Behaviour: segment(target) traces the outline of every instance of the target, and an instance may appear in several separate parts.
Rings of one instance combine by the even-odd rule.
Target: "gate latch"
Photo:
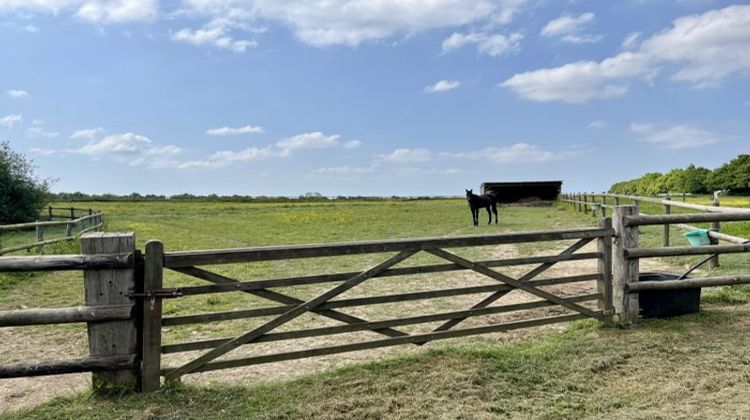
[[[156,289],[141,293],[132,292],[128,294],[128,297],[133,298],[140,298],[138,297],[146,298],[153,301],[155,299],[175,298],[183,296],[182,291],[177,288],[172,288],[168,289]]]

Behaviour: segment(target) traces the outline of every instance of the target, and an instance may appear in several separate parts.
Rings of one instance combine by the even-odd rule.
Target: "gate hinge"
[[[180,289],[174,288],[168,289],[159,289],[151,290],[147,292],[140,293],[132,292],[128,294],[128,298],[144,298],[152,300],[155,299],[175,298],[180,297],[183,295]]]

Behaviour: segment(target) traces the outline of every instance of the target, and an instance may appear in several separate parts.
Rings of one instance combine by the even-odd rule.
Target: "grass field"
[[[630,330],[602,328],[591,322],[573,323],[564,331],[550,330],[518,336],[497,334],[439,344],[420,350],[403,348],[306,364],[292,362],[270,365],[262,369],[229,370],[190,385],[173,386],[144,398],[129,395],[121,398],[94,397],[85,392],[77,396],[58,399],[17,416],[36,418],[230,418],[234,417],[265,418],[439,417],[452,418],[533,417],[659,417],[676,413],[691,414],[680,404],[684,396],[695,396],[694,412],[728,414],[732,408],[750,414],[739,389],[748,385],[746,345],[747,292],[742,288],[703,293],[708,312],[674,321],[649,322]],[[503,207],[500,225],[473,227],[464,200],[262,204],[153,202],[145,203],[84,203],[105,213],[108,231],[134,231],[141,250],[148,239],[163,240],[166,251],[269,245],[552,229],[595,225],[595,219],[564,206],[547,208]],[[81,273],[61,273],[0,275],[0,309],[82,305]],[[52,327],[0,330],[0,340],[12,344],[0,356],[0,364],[29,359],[29,349],[58,358],[86,355],[85,327],[69,325]],[[220,266],[211,269],[242,280],[279,276],[357,270],[384,259],[379,255]],[[225,293],[166,301],[165,315],[213,312],[269,306],[259,299],[241,293]],[[248,330],[252,324],[246,320],[164,328],[164,343],[231,336]],[[427,277],[373,284],[356,292],[366,294],[477,284],[476,277],[433,275]],[[480,297],[469,300],[449,299],[430,301],[431,307],[385,307],[357,314],[373,319],[393,318],[400,310],[425,311],[464,309]],[[559,250],[563,244],[552,244],[551,249],[522,245],[459,250],[465,256],[498,258]],[[748,271],[747,260],[725,258],[720,273]],[[691,258],[654,262],[656,268],[678,271],[696,260]],[[167,270],[164,285],[206,284]],[[302,299],[320,291],[327,286],[301,286],[284,290]],[[642,243],[656,245],[662,236],[657,226],[643,230]],[[315,318],[295,321],[294,328],[320,326]],[[56,253],[78,252],[73,243],[55,248]],[[580,272],[581,267],[563,266],[554,273]],[[15,409],[30,404],[15,404],[6,397],[6,406]],[[710,411],[730,391],[720,411]],[[411,263],[417,264],[434,261],[422,256]],[[50,377],[48,387],[71,386],[57,383]],[[674,231],[673,244],[685,241]],[[354,362],[374,359],[381,361],[361,365]],[[309,375],[331,366],[347,366]],[[50,396],[39,390],[40,403]]]

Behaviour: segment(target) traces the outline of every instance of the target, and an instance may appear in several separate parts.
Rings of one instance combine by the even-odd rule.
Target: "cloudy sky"
[[[42,176],[58,178],[55,191],[283,195],[306,193],[396,195],[457,194],[484,181],[562,179],[567,190],[603,191],[616,181],[692,163],[713,168],[741,153],[750,153],[750,2],[704,0],[169,0],[0,0],[0,138],[35,160]]]

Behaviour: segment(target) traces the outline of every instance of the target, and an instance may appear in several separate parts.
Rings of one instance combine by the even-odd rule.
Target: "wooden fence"
[[[51,221],[55,219],[61,219],[74,220],[81,217],[88,215],[92,215],[99,212],[95,210],[90,208],[62,207],[58,207],[48,206],[47,209],[46,220]]]
[[[133,299],[133,291],[143,290],[139,266],[140,255],[135,248],[135,238],[133,234],[90,233],[81,238],[82,255],[26,256],[0,257],[0,272],[83,270],[83,279],[85,306],[77,307],[0,311],[0,327],[72,323],[88,323],[89,357],[82,359],[49,361],[0,366],[0,378],[8,378],[82,372],[94,372],[94,386],[98,389],[109,389],[113,386],[133,388],[138,385],[139,370],[137,365],[139,336],[138,313],[139,302]],[[29,349],[30,353],[37,349]]]
[[[39,248],[46,245],[76,238],[89,231],[101,229],[104,224],[104,216],[101,212],[97,212],[90,209],[82,209],[89,213],[79,217],[74,212],[81,209],[70,208],[70,213],[71,217],[78,217],[64,221],[54,221],[50,215],[50,221],[41,221],[8,225],[0,225],[0,233],[29,230],[34,232],[34,238],[33,242],[17,245],[10,246],[0,249],[0,255],[27,249],[35,248]],[[64,236],[49,239],[45,239],[45,229],[58,229],[63,225],[65,228]],[[50,214],[51,216],[53,207],[50,207]]]
[[[95,371],[95,385],[102,383],[119,386],[136,386],[143,391],[158,389],[161,376],[169,380],[191,373],[406,344],[420,345],[437,340],[511,330],[588,318],[606,320],[612,315],[611,260],[613,231],[608,219],[597,228],[591,228],[470,236],[179,252],[164,252],[161,242],[150,241],[143,256],[132,247],[133,235],[96,233],[83,236],[82,256],[0,257],[0,271],[22,271],[83,269],[87,306],[78,308],[13,311],[0,312],[0,327],[69,322],[89,322],[90,358],[83,360],[50,362],[0,367],[0,378],[87,371]],[[382,262],[361,271],[242,281],[211,271],[215,265],[358,255],[384,255]],[[427,289],[415,292],[369,295],[353,298],[333,299],[358,285],[387,277],[470,271],[494,280],[494,284]],[[270,301],[273,305],[239,311],[162,316],[162,299],[228,292],[247,293]],[[161,344],[163,327],[270,316],[269,320],[236,337]],[[446,312],[430,304],[431,313],[372,321],[346,313],[347,309],[402,302],[406,305],[433,299],[477,295],[476,304],[462,310]],[[274,353],[234,359],[215,359],[241,346],[292,340],[303,346],[306,338],[331,336],[367,330],[384,338],[357,339],[353,342],[289,351],[281,344]],[[474,247],[551,241],[574,241],[562,251],[551,255],[473,261],[458,254]],[[562,261],[598,260],[591,273],[557,277],[538,278],[541,274]],[[279,331],[279,327],[307,313],[339,321],[338,325]],[[210,284],[163,288],[163,275],[165,268],[206,281]],[[554,294],[544,287],[578,282],[596,282],[596,292],[571,295]],[[294,297],[285,288],[318,284],[332,284],[327,291],[305,300]],[[199,357],[177,366],[162,366],[161,354],[208,350]],[[419,253],[425,253],[444,259],[445,263],[393,267]],[[539,299],[497,306],[491,305],[518,288]],[[428,332],[408,334],[398,327],[437,322],[441,325]],[[530,265],[530,270],[519,276],[504,274],[498,268]],[[486,315],[512,313],[520,316],[508,322],[486,321]],[[558,306],[557,315],[536,317],[529,310]],[[582,248],[593,241],[597,243],[596,251],[582,252]],[[455,328],[467,319],[477,320],[473,325]]]
[[[664,215],[671,215],[673,208],[681,208],[711,213],[734,213],[742,215],[750,215],[750,208],[721,207],[718,197],[714,198],[710,206],[674,201],[668,197],[664,199],[659,198],[603,193],[567,193],[562,195],[561,201],[571,204],[577,210],[586,213],[591,213],[595,218],[598,213],[602,217],[607,217],[608,211],[612,211],[617,206],[624,204],[634,205],[638,210],[638,214],[646,215],[640,212],[641,203],[649,203],[661,206]],[[712,245],[717,245],[721,240],[735,244],[747,243],[747,239],[721,233],[721,222],[709,217],[703,220],[692,218],[689,222],[710,222],[710,228],[708,234]],[[663,223],[662,246],[670,247],[670,226],[686,231],[698,229],[698,227],[684,223]],[[709,260],[709,267],[714,268],[719,267],[719,257],[717,256]]]
[[[193,251],[165,252],[161,241],[148,241],[144,256],[135,247],[133,234],[93,233],[82,236],[82,255],[26,257],[0,257],[0,271],[84,270],[85,307],[12,311],[0,311],[0,327],[76,322],[88,322],[90,356],[83,360],[40,362],[0,367],[0,378],[93,371],[95,388],[129,387],[147,391],[158,389],[162,379],[175,380],[186,374],[407,344],[420,345],[433,341],[537,326],[588,318],[637,322],[639,315],[639,292],[750,283],[750,276],[716,277],[675,281],[639,282],[639,259],[652,257],[750,252],[750,243],[693,247],[639,248],[638,226],[649,225],[750,220],[750,212],[721,212],[690,214],[640,215],[636,206],[613,206],[613,218],[600,218],[599,227],[486,235]],[[236,279],[217,272],[222,265],[348,256],[357,255],[382,256],[383,261],[363,270],[255,280]],[[491,284],[442,288],[430,287],[419,291],[378,293],[341,298],[342,294],[366,282],[378,282],[390,277],[459,272],[473,272],[495,281]],[[270,301],[271,305],[214,313],[162,314],[162,299],[180,299],[192,296],[233,292],[248,294]],[[162,344],[162,335],[165,327],[264,318],[237,336]],[[463,256],[474,247],[546,242],[574,241],[556,254],[475,261]],[[385,304],[402,303],[408,307],[425,301],[430,312],[373,321],[346,311]],[[596,272],[541,278],[541,274],[560,262],[596,260]],[[305,314],[334,319],[339,324],[297,329],[278,329]],[[309,338],[339,336],[357,331],[378,334],[340,344],[309,347]],[[478,295],[477,302],[465,309],[445,311],[431,299]],[[164,288],[164,270],[171,270],[209,283]],[[563,290],[553,293],[546,286],[560,285],[596,281],[596,293],[566,294]],[[300,299],[284,289],[304,286],[331,284],[330,288],[310,298]],[[233,358],[222,357],[240,347],[264,343],[272,352]],[[539,299],[520,303],[492,305],[515,289],[523,291]],[[162,355],[203,350],[199,356],[172,366],[163,364]],[[445,261],[418,265],[395,266],[421,252]],[[532,267],[522,275],[512,276],[497,269],[522,266]],[[426,332],[406,332],[403,327],[440,322]],[[538,308],[556,308],[556,315],[539,317],[531,311]],[[512,320],[488,321],[487,315],[512,313]],[[302,349],[288,350],[281,342],[293,342]],[[584,251],[583,246],[596,241],[596,251]],[[473,324],[458,326],[469,318]]]

